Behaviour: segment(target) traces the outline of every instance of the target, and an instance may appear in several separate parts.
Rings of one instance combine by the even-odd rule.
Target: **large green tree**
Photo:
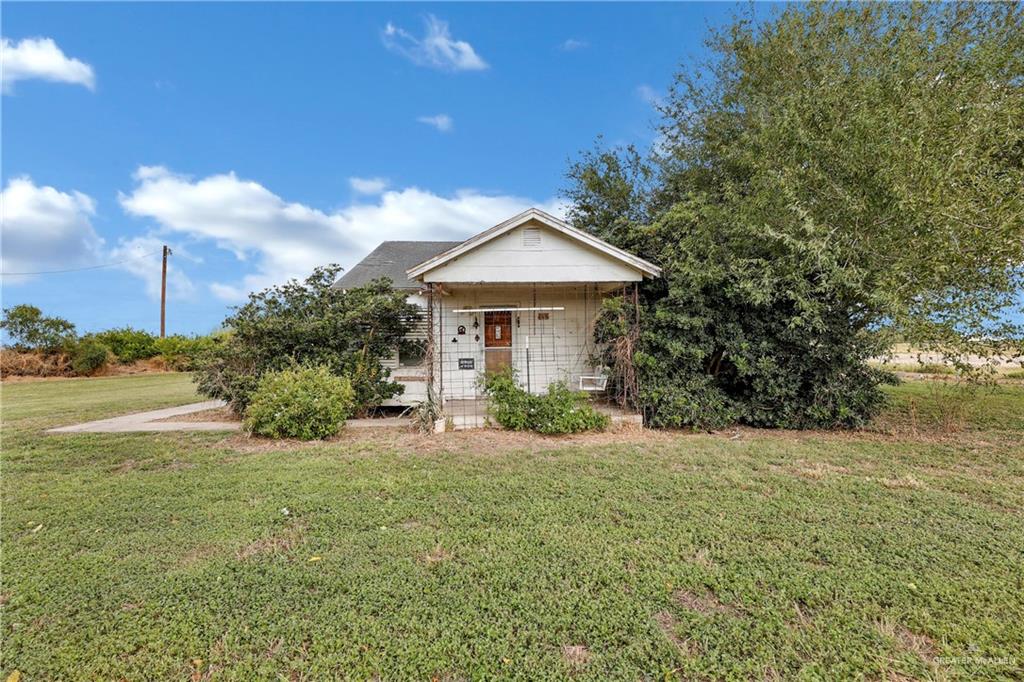
[[[884,377],[864,367],[864,360],[884,347],[883,329],[915,342],[937,346],[957,358],[968,352],[1014,351],[1005,344],[1022,336],[1007,314],[1021,292],[1024,257],[1024,15],[1021,4],[816,4],[787,7],[764,22],[742,17],[709,36],[710,59],[679,71],[661,110],[664,118],[657,152],[645,159],[632,150],[592,151],[570,168],[571,220],[579,226],[644,254],[664,267],[665,279],[645,290],[647,342],[639,344],[638,365],[651,361],[658,371],[647,372],[648,407],[680,395],[687,408],[723,404],[717,414],[776,424],[855,423],[879,404],[871,388]]]

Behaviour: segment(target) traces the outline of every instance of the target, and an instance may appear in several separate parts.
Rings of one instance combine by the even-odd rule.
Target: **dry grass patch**
[[[301,524],[292,524],[280,533],[261,538],[244,546],[236,552],[236,557],[240,560],[246,560],[261,556],[281,554],[287,554],[303,542],[305,527]]]
[[[938,645],[931,637],[921,633],[916,633],[901,624],[886,620],[880,620],[875,623],[877,631],[884,636],[897,642],[900,648],[915,655],[926,663],[931,664],[940,652]]]
[[[425,455],[477,453],[481,456],[526,450],[533,452],[555,450],[578,446],[629,445],[641,453],[656,445],[669,445],[679,440],[697,435],[691,432],[642,429],[583,433],[559,436],[549,436],[527,432],[518,432],[501,429],[485,428],[447,432],[440,434],[422,434],[412,429],[382,426],[342,429],[339,434],[326,441],[312,442],[254,438],[240,433],[225,438],[223,444],[239,452],[252,453],[302,450],[325,444],[339,444],[357,447],[368,456],[377,456],[381,451],[392,450],[410,451]]]
[[[452,554],[438,544],[430,551],[424,554],[420,557],[420,561],[428,566],[434,565],[452,558]]]
[[[810,629],[813,624],[813,618],[801,607],[800,603],[794,603],[795,620],[793,624],[796,629],[805,630]]]
[[[179,567],[187,568],[206,561],[216,556],[221,552],[218,546],[210,544],[202,544],[194,547],[187,552],[178,562]]]
[[[705,548],[698,548],[688,559],[688,561],[709,570],[717,568],[717,564],[714,560],[710,558],[710,552]]]
[[[844,466],[834,465],[827,462],[808,462],[804,460],[798,460],[786,465],[771,464],[767,467],[771,472],[817,481],[821,481],[836,475],[850,474],[850,469]]]
[[[43,378],[54,378],[75,376],[71,364],[71,359],[68,355],[61,353],[44,354],[36,352],[24,352],[7,349],[0,349],[0,374],[4,381],[22,381]]]
[[[135,469],[140,464],[136,459],[129,459],[125,460],[113,468],[111,471],[116,474],[125,474]]]
[[[668,639],[684,656],[692,658],[699,654],[699,647],[697,643],[690,639],[680,637],[677,631],[677,622],[673,615],[667,611],[662,611],[655,614],[654,619],[659,629]]]
[[[284,644],[284,640],[280,638],[272,640],[264,653],[264,657],[269,660],[275,658],[282,648]]]
[[[564,660],[568,666],[576,670],[584,668],[590,661],[591,655],[587,647],[583,645],[564,645],[561,649],[561,653]]]
[[[691,591],[680,590],[673,595],[676,602],[688,610],[704,615],[721,614],[733,616],[740,615],[740,611],[736,608],[721,601],[708,589],[701,596]]]
[[[892,489],[919,489],[925,487],[923,483],[912,475],[908,474],[897,478],[881,479],[881,484],[886,487]]]
[[[144,374],[154,374],[169,373],[175,371],[169,368],[165,360],[159,356],[140,360],[129,363],[112,362],[105,365],[92,376],[103,377],[128,376]]]

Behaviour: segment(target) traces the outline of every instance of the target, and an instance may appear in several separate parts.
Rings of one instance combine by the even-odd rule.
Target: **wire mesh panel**
[[[512,371],[521,386],[533,393],[543,393],[552,382],[561,381],[578,390],[586,377],[600,376],[600,370],[593,366],[593,327],[600,303],[600,296],[593,285],[563,286],[526,285],[497,287],[477,286],[453,286],[434,291],[431,325],[433,330],[435,391],[455,429],[486,425],[487,407],[481,380],[487,372]]]

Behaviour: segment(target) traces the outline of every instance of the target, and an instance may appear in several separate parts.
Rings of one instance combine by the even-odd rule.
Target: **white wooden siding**
[[[397,350],[392,357],[383,361],[382,365],[390,371],[391,379],[403,385],[405,391],[400,395],[383,403],[384,406],[410,406],[422,401],[426,400],[427,374],[427,366],[429,361],[425,359],[423,365],[418,367],[402,367],[399,363],[399,354]],[[414,326],[407,338],[418,340],[423,340],[427,339],[428,326],[426,306],[427,298],[419,294],[412,294],[407,297],[407,302],[419,306],[423,311],[420,319]]]
[[[428,282],[471,283],[558,283],[625,282],[639,281],[644,277],[641,271],[564,235],[538,222],[529,222],[455,259],[424,274],[423,281]],[[539,230],[540,244],[534,242],[534,234],[524,234],[524,230]]]

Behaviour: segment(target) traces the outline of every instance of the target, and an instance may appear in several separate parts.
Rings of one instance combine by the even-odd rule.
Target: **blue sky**
[[[119,266],[63,274],[3,276],[3,306],[29,302],[73,321],[82,332],[121,325],[157,330],[159,257],[151,253],[167,242],[173,249],[168,316],[170,333],[207,332],[250,290],[306,273],[316,263],[353,264],[382,239],[450,239],[468,236],[532,204],[556,211],[567,161],[602,133],[608,142],[649,145],[655,137],[652,98],[665,91],[680,63],[701,54],[707,26],[726,22],[737,7],[730,4],[4,4],[3,13],[5,80],[2,98],[3,272],[36,272],[91,266],[131,259]]]

